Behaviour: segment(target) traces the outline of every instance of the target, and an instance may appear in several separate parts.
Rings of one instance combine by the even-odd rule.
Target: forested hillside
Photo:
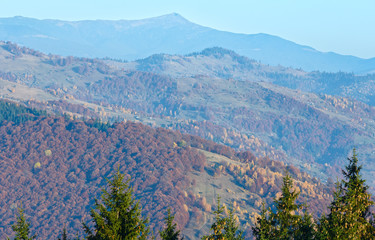
[[[351,72],[323,72],[315,71],[311,72],[303,71],[306,69],[285,67],[281,65],[275,66],[266,65],[254,60],[240,55],[233,51],[217,47],[205,49],[200,52],[184,55],[179,55],[157,54],[134,62],[124,63],[117,63],[117,65],[130,69],[136,69],[142,71],[157,73],[180,78],[199,76],[204,76],[212,78],[230,79],[255,82],[263,81],[293,89],[320,94],[338,95],[344,97],[349,97],[375,106],[374,89],[375,74],[367,74],[357,75]]]
[[[370,178],[374,164],[371,160],[374,156],[375,108],[353,98],[360,96],[360,100],[371,102],[373,91],[373,75],[359,76],[343,73],[309,73],[291,68],[267,66],[227,50],[219,48],[208,49],[202,52],[183,56],[157,55],[138,61],[126,63],[121,61],[66,57],[45,54],[7,42],[2,42],[0,50],[0,92],[3,98],[16,100],[33,107],[55,113],[73,115],[79,117],[92,117],[115,122],[125,120],[138,121],[154,127],[163,127],[202,137],[243,151],[250,150],[258,157],[268,157],[295,165],[313,175],[326,180],[328,176],[337,176],[344,160],[355,145],[359,149],[360,157],[370,167],[363,172],[371,187],[375,186],[374,180]],[[275,84],[296,88],[292,90]],[[304,92],[299,89],[315,92],[319,94]],[[327,95],[327,93],[337,94],[342,96]]]
[[[56,238],[64,224],[73,233],[82,231],[81,222],[87,220],[90,207],[108,178],[118,168],[130,178],[135,195],[143,207],[143,213],[150,217],[152,230],[159,230],[167,209],[171,207],[179,226],[188,239],[202,236],[212,222],[212,211],[217,195],[222,196],[223,202],[230,206],[235,202],[241,222],[250,224],[246,226],[248,234],[260,210],[262,202],[271,203],[280,191],[283,171],[289,170],[296,182],[296,187],[301,190],[301,201],[306,201],[314,214],[319,215],[323,212],[331,199],[332,185],[327,185],[292,166],[287,166],[281,162],[263,158],[258,158],[249,152],[238,152],[228,147],[190,135],[183,135],[178,132],[159,128],[155,129],[138,123],[129,122],[110,125],[92,121],[72,120],[66,117],[46,116],[17,105],[1,101],[1,106],[12,110],[2,115],[4,119],[0,126],[0,173],[1,184],[0,189],[0,233],[1,239],[12,234],[10,227],[15,220],[15,215],[18,207],[22,206],[31,223],[32,231],[38,234],[39,238]],[[16,118],[23,118],[23,112],[29,112],[31,118],[20,121]]]

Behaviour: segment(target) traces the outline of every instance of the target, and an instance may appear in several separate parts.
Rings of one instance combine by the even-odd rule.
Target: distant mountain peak
[[[97,20],[65,21],[48,19],[42,20],[24,17],[0,18],[0,40],[9,41],[47,53],[69,56],[100,58],[105,57],[132,60],[146,58],[154,54],[163,53],[184,55],[193,52],[198,52],[203,49],[215,47],[215,46],[233,50],[242,56],[274,66],[281,65],[287,67],[301,68],[308,71],[316,70],[333,72],[344,71],[364,74],[375,71],[374,65],[375,59],[367,60],[351,56],[345,56],[333,53],[323,53],[310,47],[297,44],[279,37],[263,33],[257,34],[238,34],[224,31],[220,31],[194,23],[185,18],[178,13],[172,13],[161,16],[135,20]],[[235,57],[233,53],[216,48],[217,51],[211,52],[211,57],[221,58],[226,54]]]
[[[163,15],[171,18],[183,19],[186,20],[183,16],[177,13],[174,12],[169,14]]]
[[[185,18],[181,15],[177,13],[172,13],[168,14],[160,16],[149,18],[143,19],[146,20],[154,20],[165,21],[169,23],[191,23],[190,21]]]

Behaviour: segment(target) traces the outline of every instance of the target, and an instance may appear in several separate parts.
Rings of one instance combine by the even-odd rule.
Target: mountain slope
[[[0,91],[4,98],[19,100],[31,106],[37,107],[55,112],[73,114],[80,117],[98,117],[106,120],[117,121],[124,119],[138,121],[154,126],[160,126],[178,130],[231,146],[240,150],[250,150],[259,157],[268,156],[273,159],[296,165],[313,175],[325,179],[338,171],[343,162],[354,146],[358,148],[361,158],[369,168],[363,172],[372,187],[375,183],[370,177],[375,166],[372,160],[375,154],[372,149],[375,145],[373,136],[375,112],[374,108],[358,101],[347,98],[322,94],[318,95],[290,89],[272,84],[276,80],[285,79],[284,84],[298,83],[305,87],[314,86],[316,82],[324,83],[324,74],[311,72],[320,78],[314,79],[309,73],[288,68],[266,66],[237,55],[232,52],[207,50],[205,54],[193,54],[189,56],[175,56],[159,55],[135,62],[125,63],[115,61],[54,56],[50,56],[11,44],[2,43],[0,59]],[[329,74],[329,87],[322,86],[321,92],[340,89],[341,84],[359,84],[366,83],[366,77],[345,78],[341,83],[342,73]],[[371,76],[367,83],[371,83]]]
[[[55,239],[65,224],[71,234],[82,233],[81,221],[89,221],[89,211],[107,180],[118,167],[129,178],[135,195],[140,201],[144,215],[150,216],[150,225],[154,232],[158,231],[162,225],[168,206],[176,216],[176,221],[187,239],[196,239],[205,234],[213,219],[213,211],[217,194],[221,196],[222,202],[229,206],[236,200],[236,210],[242,224],[247,223],[247,232],[259,212],[262,202],[271,203],[280,190],[283,172],[289,170],[302,194],[300,200],[309,203],[311,213],[319,215],[326,210],[320,206],[326,206],[331,199],[332,185],[323,184],[292,166],[286,166],[281,162],[263,158],[256,158],[251,152],[237,152],[228,147],[196,137],[160,128],[156,129],[137,123],[128,122],[96,127],[94,122],[90,121],[85,122],[59,117],[34,116],[34,119],[21,121],[17,124],[5,120],[0,123],[0,181],[0,237],[4,239],[11,234],[11,225],[18,207],[22,204],[32,227],[32,232],[37,233],[39,239]],[[24,110],[16,111],[20,107],[0,101],[0,108],[11,106],[12,110],[2,114],[2,119],[21,117]]]
[[[204,51],[182,56],[178,55],[157,54],[134,62],[124,63],[115,63],[114,67],[130,70],[136,70],[162,74],[176,78],[197,77],[205,77],[227,79],[256,82],[262,81],[293,89],[320,94],[326,94],[335,95],[352,98],[367,103],[371,105],[375,105],[375,74],[359,75],[341,72],[337,73],[315,72],[306,72],[301,70],[279,66],[275,67],[261,64],[256,61],[240,55],[230,50],[215,47],[203,50]],[[110,65],[114,62],[108,62]]]
[[[45,52],[54,54],[96,58],[101,57],[117,58],[131,60],[143,58],[156,53],[185,54],[212,47],[221,47],[233,50],[243,55],[270,65],[277,65],[290,66],[307,70],[336,71],[341,71],[361,73],[369,73],[375,70],[375,58],[369,59],[363,59],[351,56],[345,56],[333,53],[322,53],[310,47],[300,45],[275,36],[264,34],[238,34],[220,31],[192,23],[177,14],[171,14],[158,17],[140,20],[130,20],[108,21],[103,20],[70,22],[55,20],[40,20],[22,17],[6,18],[0,19],[0,40],[11,41]]]

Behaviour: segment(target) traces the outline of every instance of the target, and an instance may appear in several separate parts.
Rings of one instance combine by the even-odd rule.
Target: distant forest
[[[288,172],[284,174],[281,195],[273,201],[273,209],[262,206],[261,215],[257,217],[255,224],[252,228],[252,238],[260,240],[301,239],[305,240],[350,239],[375,239],[375,214],[369,210],[375,204],[371,199],[371,195],[367,192],[368,188],[360,174],[361,166],[358,165],[357,153],[353,149],[353,156],[349,160],[345,170],[343,170],[344,179],[337,182],[333,200],[330,205],[328,214],[314,220],[312,216],[308,211],[306,204],[297,204],[296,201],[300,193],[295,187],[292,179]],[[175,240],[184,239],[174,220],[174,215],[168,207],[163,227],[156,233],[150,232],[149,219],[141,216],[142,209],[137,200],[133,198],[133,190],[129,185],[129,180],[125,181],[125,175],[120,173],[118,168],[117,172],[112,176],[112,180],[107,180],[107,189],[103,188],[100,198],[95,200],[94,206],[90,211],[92,225],[83,221],[82,226],[85,231],[84,238],[89,240],[100,239],[154,239],[158,237],[164,240]],[[218,197],[218,204],[214,213],[215,217],[209,233],[200,239],[205,240],[245,240],[245,232],[239,224],[238,218],[235,212],[235,203],[229,210],[220,203],[220,197]],[[11,225],[17,239],[34,239],[38,236],[30,234],[30,224],[26,219],[23,208],[21,206],[18,210],[17,222]],[[61,239],[68,240],[70,235],[65,225],[61,231]],[[82,239],[76,235],[77,240]]]
[[[81,221],[87,221],[90,208],[94,203],[94,199],[99,197],[102,188],[117,168],[125,174],[126,179],[130,178],[135,197],[141,201],[143,217],[150,216],[150,228],[155,232],[162,228],[165,215],[169,206],[180,229],[184,229],[189,221],[203,222],[204,216],[213,212],[215,206],[207,202],[204,197],[189,190],[196,182],[190,173],[200,174],[205,171],[217,179],[221,176],[231,176],[236,184],[251,192],[252,197],[243,202],[238,203],[238,208],[243,208],[245,203],[253,207],[255,212],[260,210],[262,203],[272,204],[274,197],[281,192],[283,173],[289,171],[301,193],[298,202],[308,202],[310,211],[317,216],[326,211],[319,206],[327,206],[332,198],[333,185],[325,185],[294,167],[266,158],[257,158],[250,152],[238,152],[229,147],[189,135],[161,128],[154,129],[138,123],[127,122],[109,124],[94,120],[84,121],[67,117],[46,116],[45,112],[26,108],[21,105],[0,100],[0,108],[5,110],[1,112],[3,120],[0,126],[1,139],[0,144],[0,175],[1,237],[11,236],[11,229],[17,209],[22,206],[30,224],[30,230],[43,238],[57,238],[59,230],[65,224],[71,233],[82,231]],[[239,164],[208,164],[202,150],[225,156]],[[243,212],[244,217],[251,216],[252,222],[256,221],[256,215]],[[251,229],[247,227],[245,231],[246,236],[251,236]]]

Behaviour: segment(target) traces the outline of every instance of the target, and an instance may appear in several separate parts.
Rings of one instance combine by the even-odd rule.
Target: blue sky
[[[164,0],[160,1],[154,0],[61,0],[1,0],[0,17],[22,16],[43,19],[82,20],[87,19],[139,19],[163,15],[174,12],[178,13],[193,22],[216,29],[240,33],[265,33],[279,36],[297,43],[310,46],[324,52],[332,51],[342,54],[368,58],[375,57],[375,1],[371,0],[278,0],[186,0]]]

